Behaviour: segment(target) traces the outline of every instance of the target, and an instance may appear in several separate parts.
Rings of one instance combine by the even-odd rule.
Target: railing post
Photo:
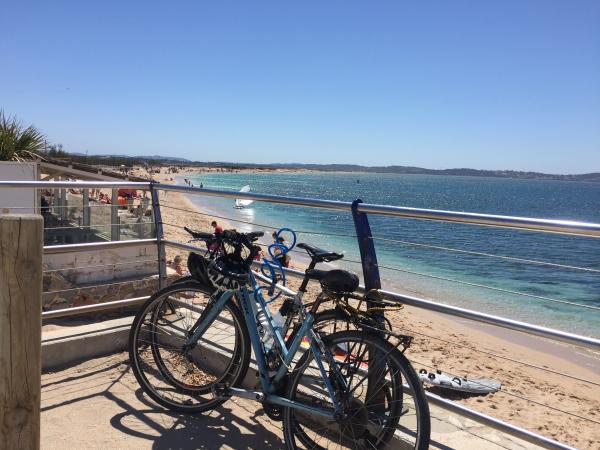
[[[358,242],[362,265],[365,288],[367,292],[373,289],[381,289],[381,284],[375,248],[367,215],[357,210],[358,205],[363,200],[357,199],[352,204],[352,214]]]
[[[118,224],[118,210],[119,206],[118,201],[118,189],[112,189],[111,210],[110,223],[111,223],[110,227],[111,231],[111,241],[120,241],[120,232]]]
[[[155,223],[155,227],[158,250],[158,259],[159,281],[159,288],[163,288],[166,281],[166,260],[165,249],[163,239],[164,239],[162,221],[160,209],[159,192],[155,187],[155,183],[151,183],[150,189],[151,193],[153,216]]]
[[[67,208],[68,204],[67,197],[67,190],[65,189],[61,189],[60,192],[60,217],[62,222],[66,221],[67,219],[67,212],[68,214]]]
[[[0,449],[40,449],[40,401],[41,379],[41,315],[43,220],[40,215],[0,215]]]
[[[367,215],[357,210],[358,204],[362,203],[362,200],[358,199],[352,203],[352,214],[358,242],[362,265],[364,282],[366,293],[367,307],[373,306],[369,296],[371,289],[381,289],[381,283],[375,248]],[[368,378],[367,398],[375,410],[382,409],[385,402],[385,389],[381,388],[385,381],[385,359],[375,348],[369,348],[369,359],[375,362],[370,364]],[[383,328],[385,325],[383,310],[372,315],[372,316],[379,325]]]
[[[91,224],[91,213],[89,203],[89,189],[85,187],[82,191],[83,195],[82,200],[82,222],[83,226],[88,228],[86,228],[86,232],[89,232],[89,225]]]

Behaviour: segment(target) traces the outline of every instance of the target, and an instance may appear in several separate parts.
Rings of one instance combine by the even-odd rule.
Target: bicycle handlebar
[[[208,240],[215,241],[213,240],[238,241],[242,242],[247,239],[251,242],[255,241],[260,237],[264,236],[264,232],[260,231],[245,233],[241,233],[234,230],[225,230],[220,233],[211,233],[203,232],[191,229],[184,225],[184,230],[189,233],[192,237],[196,239]]]
[[[184,230],[190,234],[194,239],[210,240],[214,240],[216,238],[214,234],[210,233],[202,232],[194,230],[191,229],[186,226],[184,226]]]

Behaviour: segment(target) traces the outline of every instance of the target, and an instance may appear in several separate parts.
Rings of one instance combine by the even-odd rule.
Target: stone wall
[[[42,298],[42,307],[43,311],[67,308],[75,306],[81,306],[106,302],[150,295],[158,289],[158,275],[153,275],[143,279],[121,280],[117,283],[108,283],[99,285],[87,286],[77,286],[69,282],[62,277],[53,273],[54,274],[44,276],[44,292]],[[173,271],[169,270],[167,284],[173,281],[179,276]]]
[[[106,302],[150,295],[158,289],[158,269],[156,245],[143,245],[117,249],[73,252],[56,254],[48,254],[44,256],[44,267],[42,307],[44,311]],[[174,271],[167,269],[168,284],[178,277]]]

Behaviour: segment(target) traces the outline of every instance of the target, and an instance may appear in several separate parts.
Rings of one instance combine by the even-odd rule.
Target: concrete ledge
[[[72,327],[64,327],[57,330],[43,331],[42,336],[42,372],[70,365],[85,360],[116,353],[127,349],[129,331],[133,318],[127,317],[92,324]]]

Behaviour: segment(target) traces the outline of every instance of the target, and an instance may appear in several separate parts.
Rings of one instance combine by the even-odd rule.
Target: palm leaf
[[[45,137],[43,133],[35,127],[31,125],[25,128],[23,124],[14,116],[8,116],[0,109],[0,160],[14,160],[21,161],[26,159],[39,157],[39,153],[45,148]]]

